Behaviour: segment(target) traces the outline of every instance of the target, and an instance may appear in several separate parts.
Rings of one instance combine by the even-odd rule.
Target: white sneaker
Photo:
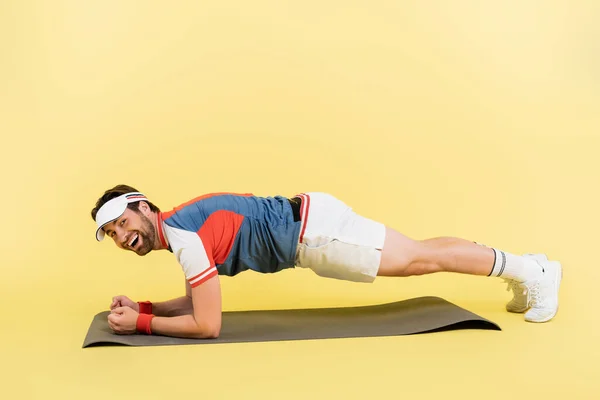
[[[521,282],[505,278],[504,281],[508,284],[507,291],[512,290],[513,292],[513,299],[506,304],[506,310],[515,313],[523,313],[529,309],[529,299],[527,287]],[[546,255],[542,254],[524,254],[522,257],[531,258],[541,263],[548,262]]]
[[[504,279],[507,284],[507,291],[512,290],[513,292],[513,299],[506,304],[506,310],[509,312],[518,313],[522,313],[528,310],[529,306],[529,299],[527,295],[527,288],[520,282],[510,279]]]
[[[557,313],[559,304],[558,297],[560,285],[562,277],[562,265],[557,261],[536,261],[543,267],[544,273],[541,279],[523,282],[523,284],[526,288],[530,308],[525,314],[525,320],[529,322],[535,322],[539,323],[546,322],[552,319]]]

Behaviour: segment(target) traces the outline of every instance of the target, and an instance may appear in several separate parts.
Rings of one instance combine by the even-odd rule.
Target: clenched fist
[[[139,305],[138,303],[133,301],[126,296],[118,295],[120,296],[117,296],[113,297],[112,302],[110,306],[111,311],[117,308],[122,307],[128,307],[134,310],[139,313]]]
[[[136,325],[138,317],[138,312],[129,307],[118,307],[114,308],[108,316],[108,322],[109,326],[115,333],[120,334],[132,334],[136,333]]]

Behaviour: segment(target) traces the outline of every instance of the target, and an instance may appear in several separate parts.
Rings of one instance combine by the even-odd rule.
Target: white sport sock
[[[521,282],[540,278],[543,273],[543,267],[539,265],[536,261],[520,256],[512,254],[493,248],[495,255],[495,259],[494,264],[489,276],[506,278]]]

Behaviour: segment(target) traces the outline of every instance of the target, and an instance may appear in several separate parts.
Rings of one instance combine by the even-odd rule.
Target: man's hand
[[[132,334],[136,333],[136,325],[138,316],[138,312],[129,307],[117,307],[112,310],[108,317],[108,323],[110,327],[115,333],[120,334]]]
[[[139,313],[139,305],[138,303],[133,301],[127,297],[125,296],[119,295],[121,296],[117,296],[113,297],[112,302],[110,306],[111,311],[117,308],[124,307],[128,307],[134,310]]]

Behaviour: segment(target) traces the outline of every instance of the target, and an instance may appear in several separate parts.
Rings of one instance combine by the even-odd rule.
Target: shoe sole
[[[522,313],[526,312],[529,308],[530,307],[526,307],[521,309],[511,309],[507,307],[506,310],[507,311],[513,313]]]
[[[555,311],[549,316],[541,320],[534,320],[525,318],[525,320],[529,322],[540,323],[548,322],[555,317],[558,311],[559,305],[558,297],[562,278],[563,275],[561,262],[555,261],[549,263],[554,263],[558,266],[555,271],[556,277],[555,275],[556,281],[555,291],[557,299],[557,306]]]

